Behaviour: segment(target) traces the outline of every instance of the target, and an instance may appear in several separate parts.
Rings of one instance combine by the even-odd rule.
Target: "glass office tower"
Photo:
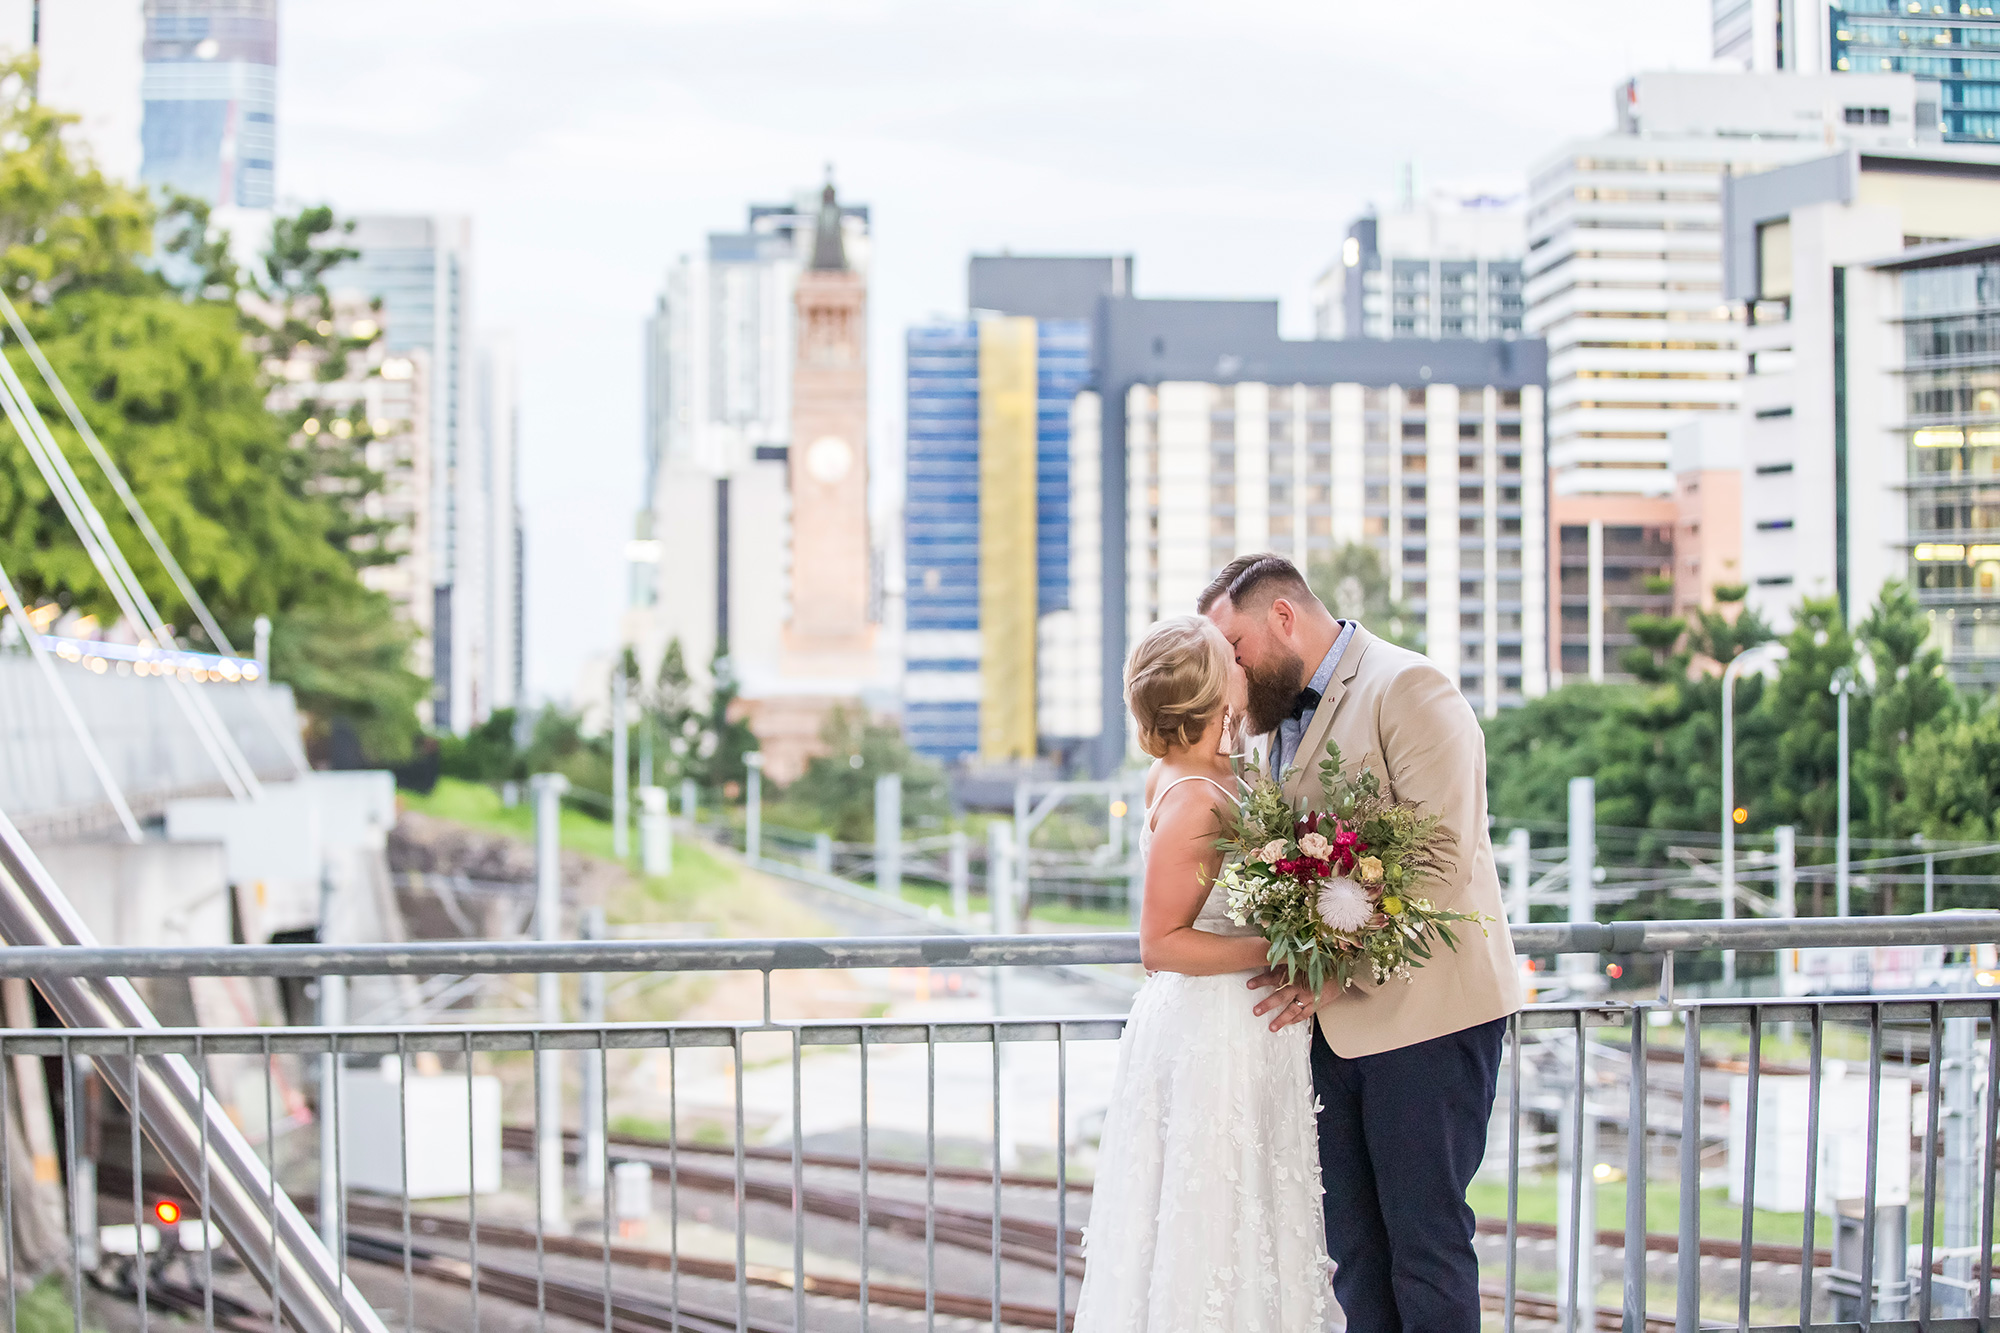
[[[183,193],[223,206],[267,210],[274,202],[275,114],[277,47],[277,0],[145,0],[145,18],[141,182],[161,194]]]

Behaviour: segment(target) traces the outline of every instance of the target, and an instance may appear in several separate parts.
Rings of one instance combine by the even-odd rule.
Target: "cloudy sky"
[[[882,469],[901,451],[901,330],[932,315],[962,312],[965,257],[976,251],[1133,253],[1140,295],[1279,296],[1290,332],[1306,331],[1308,289],[1360,207],[1392,198],[1400,163],[1415,161],[1420,182],[1519,186],[1530,164],[1568,137],[1608,127],[1613,84],[1635,70],[1705,64],[1707,0],[1431,0],[1427,3],[1137,0],[725,0],[568,0],[562,5],[504,0],[284,0],[279,101],[279,190],[286,205],[327,202],[345,211],[460,212],[474,219],[476,322],[514,334],[521,352],[522,480],[528,527],[529,687],[536,696],[566,699],[586,656],[609,648],[623,597],[622,544],[640,502],[641,326],[666,266],[710,231],[740,227],[744,206],[815,185],[832,162],[843,194],[874,209],[872,451]]]

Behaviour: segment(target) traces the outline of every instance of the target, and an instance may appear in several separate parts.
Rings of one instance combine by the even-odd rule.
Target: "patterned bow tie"
[[[1300,690],[1293,703],[1289,716],[1291,720],[1297,721],[1302,719],[1305,714],[1316,709],[1322,698],[1321,692],[1310,687],[1305,687]]]

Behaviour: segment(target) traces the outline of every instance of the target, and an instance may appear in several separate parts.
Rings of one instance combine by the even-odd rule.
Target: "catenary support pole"
[[[761,813],[764,758],[762,752],[752,751],[744,756],[746,772],[745,819],[745,858],[753,865],[761,859]]]
[[[627,718],[628,683],[621,663],[613,672],[611,688],[613,853],[616,860],[625,860],[630,854],[629,836],[630,812],[629,736]]]
[[[598,1200],[605,1185],[608,1130],[604,1068],[596,1050],[586,1050],[581,1054],[582,1076],[581,1152],[577,1167],[578,1193],[586,1200]],[[586,1024],[600,1025],[606,1022],[607,996],[606,975],[600,972],[581,976],[581,1017]],[[580,937],[591,941],[606,938],[605,908],[592,906],[583,910]]]
[[[875,858],[875,880],[877,891],[899,899],[902,891],[902,780],[900,774],[881,774],[875,779],[874,796]]]
[[[969,915],[969,838],[964,830],[953,830],[949,836],[948,847],[948,880],[952,918],[963,923]]]
[[[1595,881],[1596,863],[1594,778],[1577,776],[1569,782],[1568,921],[1573,924],[1595,923]],[[1572,954],[1564,956],[1563,971],[1570,981],[1572,991],[1578,993],[1594,989],[1597,972],[1597,956],[1589,954]]]

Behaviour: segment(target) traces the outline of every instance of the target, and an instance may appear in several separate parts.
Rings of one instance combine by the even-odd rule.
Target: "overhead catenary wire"
[[[124,615],[143,634],[162,650],[176,647],[170,628],[166,626],[46,425],[7,357],[0,353],[0,404]],[[177,700],[202,745],[236,799],[253,799],[263,794],[260,780],[208,701],[177,676],[170,676]]]
[[[0,310],[20,342],[125,507],[213,644],[225,655],[236,656],[236,650],[170,550],[134,492],[40,348],[4,291],[0,291]]]

